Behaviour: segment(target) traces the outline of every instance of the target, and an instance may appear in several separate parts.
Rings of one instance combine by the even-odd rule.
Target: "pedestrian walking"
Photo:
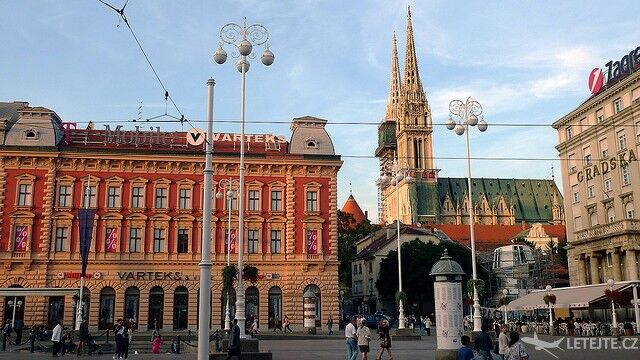
[[[292,332],[292,328],[291,330],[290,325],[291,324],[289,319],[287,315],[285,315],[283,319],[284,331],[285,334],[287,331]]]
[[[113,329],[115,336],[116,347],[116,351],[113,357],[114,360],[119,360],[123,359],[124,353],[125,340],[124,338],[125,328],[124,323],[122,319],[118,319]]]
[[[509,340],[509,348],[505,351],[505,355],[504,360],[528,360],[529,356],[525,349],[524,345],[519,339],[519,334],[514,331],[509,334],[510,339]]]
[[[504,360],[505,355],[507,350],[509,346],[510,337],[508,331],[508,326],[504,323],[500,328],[500,332],[498,338],[498,353],[502,358]]]
[[[276,315],[273,321],[273,332],[276,332],[276,330],[280,330],[282,333],[283,329],[282,326],[282,322],[278,316]]]
[[[479,352],[481,359],[488,360],[492,360],[491,352],[493,348],[493,344],[491,339],[488,333],[489,325],[483,324],[481,327],[481,332],[477,336],[475,342],[475,350]]]
[[[15,322],[14,330],[16,334],[16,344],[20,344],[22,340],[22,338],[24,327],[24,321],[21,319],[17,319]]]
[[[366,321],[363,321],[359,327],[356,332],[357,340],[358,347],[361,354],[361,360],[367,360],[367,355],[369,351],[370,333],[370,329],[366,325]]]
[[[388,321],[385,318],[378,330],[379,336],[378,340],[380,343],[380,348],[376,360],[381,360],[382,357],[386,349],[388,354],[389,360],[393,360],[392,354],[390,349],[391,347],[390,326]]]
[[[331,315],[329,315],[329,318],[327,322],[327,325],[330,336],[331,335],[333,334],[332,328],[333,324],[333,320]]]
[[[473,352],[469,346],[470,342],[470,337],[465,335],[461,337],[461,341],[462,347],[458,350],[457,359],[460,360],[473,360],[474,356]]]
[[[5,337],[5,338],[9,339],[13,330],[11,322],[11,319],[7,319],[3,328],[3,334]]]
[[[356,360],[358,355],[358,349],[357,342],[356,329],[357,317],[352,315],[351,321],[346,325],[345,330],[345,334],[347,350],[347,355],[346,360]]]
[[[82,354],[84,350],[87,345],[88,338],[89,334],[88,326],[88,322],[86,319],[81,322],[79,332],[79,340],[77,348],[76,353],[78,356]],[[87,350],[89,355],[91,355],[91,351]]]
[[[58,356],[58,352],[60,349],[60,347],[62,339],[62,333],[63,329],[62,324],[62,320],[58,320],[58,324],[54,327],[51,340],[53,343],[53,356],[56,357]]]
[[[239,359],[242,360],[241,350],[240,345],[240,329],[237,323],[237,319],[233,319],[233,325],[230,331],[229,335],[228,350],[228,354],[225,360],[231,359],[231,357],[235,356]]]
[[[425,316],[425,327],[427,336],[430,336],[431,330],[431,328],[433,324],[430,317],[429,316]]]
[[[253,336],[257,335],[260,331],[259,330],[259,326],[257,317],[254,317],[253,322],[250,328],[250,334]]]

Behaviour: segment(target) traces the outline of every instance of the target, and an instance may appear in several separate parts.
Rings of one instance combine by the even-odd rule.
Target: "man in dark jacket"
[[[16,333],[16,344],[20,344],[22,341],[22,336],[24,328],[24,321],[20,319],[17,319],[15,322],[15,326],[14,330]]]
[[[475,347],[474,345],[475,350],[479,352],[480,356],[485,360],[492,360],[491,352],[493,348],[493,343],[488,333],[489,326],[487,324],[483,324],[481,328],[481,332],[477,336],[475,340]]]
[[[239,359],[242,360],[242,357],[240,347],[240,329],[237,323],[237,319],[233,319],[233,325],[231,329],[229,334],[228,351],[228,355],[226,359],[227,360],[231,359],[231,357],[235,356]]]

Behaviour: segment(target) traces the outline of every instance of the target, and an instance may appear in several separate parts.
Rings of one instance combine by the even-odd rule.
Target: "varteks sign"
[[[618,61],[614,61],[612,60],[605,64],[605,70],[598,68],[592,70],[589,76],[588,83],[590,92],[594,95],[600,92],[606,85],[611,84],[630,74],[634,71],[640,68],[640,46],[625,55]]]

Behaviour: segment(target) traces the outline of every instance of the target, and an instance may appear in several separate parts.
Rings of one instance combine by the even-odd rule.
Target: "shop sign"
[[[622,153],[617,156],[610,159],[601,161],[598,163],[577,172],[577,178],[578,182],[587,181],[594,179],[596,176],[600,176],[608,173],[611,171],[615,170],[618,166],[621,167],[630,163],[633,161],[637,161],[637,158],[632,149]]]
[[[63,274],[65,278],[74,279],[78,279],[81,277],[81,273],[79,272],[67,272]],[[85,277],[85,279],[89,279],[93,277],[94,275],[87,273]],[[98,274],[100,273],[96,273],[96,275]],[[99,274],[98,277],[99,279]]]
[[[27,247],[28,227],[26,226],[16,226],[15,231],[14,246],[13,251],[18,252],[25,252]]]
[[[307,241],[307,247],[308,245],[307,252],[309,254],[317,254],[318,250],[317,230],[308,230],[307,235],[308,236]]]
[[[601,91],[607,84],[612,83],[640,68],[640,46],[622,57],[620,61],[614,61],[612,60],[605,64],[606,72],[599,68],[593,69],[590,74],[588,83],[591,94],[595,95]]]
[[[160,280],[182,280],[184,275],[180,272],[150,272],[131,272],[119,272],[117,273],[120,280]]]
[[[105,248],[105,252],[108,253],[116,253],[117,249],[117,245],[118,235],[117,228],[108,228],[106,231]]]

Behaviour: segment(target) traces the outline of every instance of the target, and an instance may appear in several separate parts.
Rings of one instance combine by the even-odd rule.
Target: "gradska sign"
[[[640,46],[635,49],[630,51],[629,54],[623,56],[620,61],[614,61],[612,60],[605,64],[606,72],[605,72],[600,68],[594,68],[589,75],[588,83],[591,94],[594,95],[600,92],[607,84],[612,83],[618,80],[622,77],[629,75],[640,67]]]

